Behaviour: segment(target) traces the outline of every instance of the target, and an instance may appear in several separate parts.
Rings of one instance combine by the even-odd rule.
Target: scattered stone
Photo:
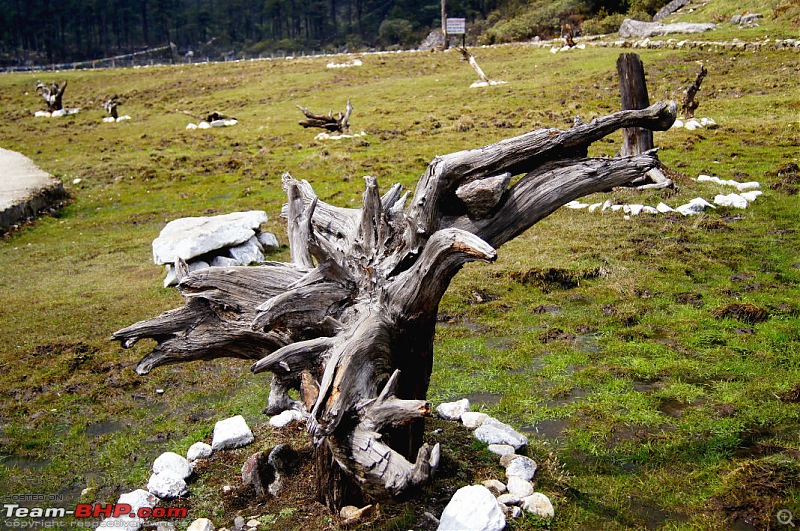
[[[236,246],[246,242],[252,238],[261,224],[267,222],[267,214],[262,211],[250,211],[246,212],[236,212],[218,216],[181,218],[168,223],[153,242],[153,259],[157,265],[174,263],[177,257],[187,261],[195,257],[224,248]]]
[[[517,477],[521,478],[527,481],[531,481],[536,473],[538,467],[536,462],[525,456],[518,456],[518,458],[511,461],[506,467],[506,474],[508,478]]]
[[[488,444],[488,450],[493,453],[503,458],[504,456],[511,455],[515,454],[515,450],[513,446],[508,445],[504,444]]]
[[[551,502],[547,496],[538,492],[536,492],[522,500],[522,508],[527,511],[541,518],[545,518],[545,519],[554,517],[554,509]]]
[[[171,472],[185,480],[192,472],[192,467],[188,460],[181,456],[173,452],[164,452],[154,461],[152,469],[155,474],[158,474],[166,472]]]
[[[487,488],[481,485],[472,485],[460,488],[454,495],[442,513],[437,531],[500,531],[504,529],[506,522],[505,516],[497,500]]]
[[[512,454],[507,454],[503,456],[501,456],[500,461],[500,465],[504,467],[508,467],[509,464],[514,460],[522,456],[519,456],[521,455],[514,453],[510,453]]]
[[[534,492],[533,485],[528,481],[522,478],[515,476],[509,478],[507,483],[508,493],[513,495],[518,498],[522,499],[533,494]]]
[[[245,524],[245,519],[241,516],[237,516],[234,520],[234,525],[233,523],[234,529],[236,531],[241,531],[243,528]]]
[[[462,414],[470,410],[470,404],[468,399],[465,398],[458,401],[440,404],[436,409],[437,414],[442,418],[449,420],[460,420]]]
[[[482,485],[487,488],[494,491],[499,494],[507,493],[507,488],[505,484],[499,480],[493,479],[482,481]]]
[[[684,34],[695,33],[701,33],[707,31],[714,30],[717,26],[712,23],[684,23],[664,24],[660,22],[647,22],[630,19],[625,19],[619,29],[619,35],[623,38],[638,38],[640,39],[676,33]]]
[[[506,444],[512,446],[517,450],[527,445],[528,441],[527,437],[521,434],[508,425],[503,423],[492,417],[488,417],[481,426],[477,428],[473,434],[474,437],[483,442],[489,444]]]
[[[219,421],[215,424],[212,442],[212,450],[216,450],[236,448],[252,443],[254,439],[252,432],[241,415],[238,415],[233,417]]]
[[[211,446],[203,442],[196,442],[188,449],[186,458],[190,462],[196,461],[198,459],[210,457],[213,451]]]
[[[673,212],[674,210],[663,202],[659,202],[659,204],[655,207],[658,212],[660,213],[664,213]]]
[[[282,428],[288,425],[293,422],[303,420],[304,416],[301,412],[293,409],[289,409],[291,410],[286,410],[277,415],[270,418],[269,423],[272,426],[276,428]]]
[[[213,524],[209,519],[205,518],[199,518],[191,523],[187,529],[187,531],[215,531],[215,528]]]
[[[497,497],[498,502],[504,505],[510,506],[519,504],[521,502],[521,498],[515,494],[509,493],[504,493]]]
[[[246,526],[252,528],[256,528],[260,526],[261,524],[260,520],[255,519],[251,519],[247,521]]]
[[[732,193],[727,195],[716,195],[713,201],[714,204],[725,207],[731,207],[735,208],[744,209],[748,207],[748,202],[745,198],[740,195],[735,193]]]
[[[470,429],[474,429],[480,426],[488,417],[486,413],[466,411],[461,415],[460,419],[464,426]]]
[[[264,249],[276,249],[280,248],[280,244],[277,238],[273,233],[267,232],[261,232],[257,234],[257,239]]]
[[[188,492],[188,488],[183,478],[171,471],[164,472],[151,475],[147,485],[147,490],[162,499],[170,499],[182,496]]]
[[[245,462],[241,470],[241,475],[243,484],[252,486],[257,496],[261,497],[265,496],[269,489],[270,484],[274,482],[276,478],[276,474],[274,468],[268,461],[268,454],[265,452],[257,452],[249,457]]]
[[[744,198],[748,201],[750,202],[755,201],[755,199],[759,196],[763,194],[764,193],[758,190],[753,190],[755,191],[743,192],[739,195]]]
[[[687,216],[699,214],[703,213],[707,207],[715,208],[715,207],[702,198],[694,198],[689,203],[679,206],[675,210],[683,215]]]

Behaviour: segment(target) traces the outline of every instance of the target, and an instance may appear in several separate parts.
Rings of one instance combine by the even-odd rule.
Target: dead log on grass
[[[457,48],[461,54],[463,59],[469,64],[479,77],[481,81],[473,84],[473,86],[479,86],[505,84],[505,82],[490,79],[478,64],[473,54],[472,55],[464,45]]]
[[[338,113],[334,116],[331,110],[327,115],[314,113],[299,105],[296,105],[307,118],[299,122],[302,127],[307,128],[312,127],[324,129],[331,132],[347,133],[349,130],[349,121],[353,108],[349,99],[348,99],[344,113]]]
[[[115,120],[118,118],[118,110],[117,110],[119,103],[119,99],[117,95],[115,95],[106,100],[103,106],[106,111],[109,115],[111,117]]]
[[[135,371],[144,375],[157,366],[218,357],[236,357],[254,360],[252,371],[273,373],[267,410],[271,415],[292,407],[308,413],[307,429],[313,439],[319,499],[333,510],[387,493],[398,494],[428,480],[439,464],[440,448],[422,443],[422,418],[431,412],[426,397],[433,364],[433,340],[439,302],[454,275],[469,261],[495,261],[497,248],[571,200],[634,180],[658,165],[654,152],[619,158],[587,158],[588,145],[621,128],[637,126],[666,131],[675,120],[677,104],[658,103],[642,110],[624,110],[566,130],[542,129],[479,148],[435,157],[419,180],[410,202],[399,184],[380,194],[376,178],[366,176],[361,208],[343,208],[320,201],[309,183],[284,174],[282,183],[289,199],[284,208],[292,261],[252,267],[214,267],[189,273],[184,263],[178,262],[179,288],[186,300],[185,306],[117,331],[112,337],[128,349],[142,338],[154,338],[158,345],[138,363]],[[301,401],[290,398],[289,389],[299,389]],[[522,175],[509,189],[510,177]]]

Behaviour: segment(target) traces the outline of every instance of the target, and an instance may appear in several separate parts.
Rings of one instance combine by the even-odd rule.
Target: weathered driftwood
[[[649,106],[649,100],[643,63],[638,55],[633,53],[622,53],[618,58],[616,65],[620,81],[622,110],[643,109]],[[623,144],[620,151],[620,156],[633,156],[653,150],[654,146],[653,133],[651,129],[643,127],[623,128]],[[666,177],[658,167],[654,167],[644,175],[629,184],[639,189],[658,188],[665,188],[673,185],[672,180]]]
[[[36,87],[37,91],[45,101],[47,105],[47,111],[51,112],[63,110],[63,95],[68,83],[66,80],[62,86],[55,82],[54,82],[49,85],[46,85],[40,81],[38,81]]]
[[[337,113],[335,116],[331,110],[327,115],[314,113],[299,105],[296,105],[307,118],[299,122],[302,127],[307,128],[312,127],[324,129],[331,132],[347,133],[349,130],[349,121],[353,108],[349,99],[348,99],[344,113]]]
[[[695,111],[699,105],[695,98],[700,89],[701,84],[704,78],[707,74],[707,70],[705,66],[701,64],[696,78],[693,83],[688,86],[685,92],[685,97],[682,106],[682,113],[685,118],[692,118]]]
[[[631,157],[585,158],[589,144],[621,128],[636,126],[665,131],[675,121],[677,105],[670,101],[639,110],[621,111],[566,130],[542,129],[475,149],[435,157],[420,179],[410,200],[397,184],[380,196],[377,180],[367,176],[361,209],[335,207],[320,200],[308,183],[284,174],[283,183],[289,200],[284,209],[293,263],[272,263],[256,267],[209,268],[188,274],[184,263],[177,264],[185,306],[116,332],[113,337],[127,349],[143,338],[154,338],[158,344],[135,368],[141,375],[163,364],[228,356],[254,359],[253,373],[273,373],[268,409],[271,414],[291,407],[308,413],[307,427],[315,446],[319,499],[335,510],[358,497],[400,492],[427,481],[439,463],[440,448],[422,443],[421,419],[431,411],[426,396],[433,363],[433,339],[439,302],[454,275],[469,261],[494,261],[497,248],[571,200],[634,180],[658,164],[653,151]],[[300,401],[289,398],[289,389],[300,389]],[[522,175],[509,189],[510,177]]]

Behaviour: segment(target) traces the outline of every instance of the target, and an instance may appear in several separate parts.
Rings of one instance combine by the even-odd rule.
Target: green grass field
[[[514,45],[473,50],[485,73],[508,84],[484,89],[469,89],[476,76],[456,52],[363,55],[361,68],[327,69],[330,57],[0,76],[0,146],[24,153],[63,182],[74,199],[56,215],[43,217],[0,240],[0,496],[25,493],[60,494],[66,504],[115,501],[119,493],[146,485],[152,459],[164,451],[184,452],[194,441],[209,438],[215,421],[239,413],[253,426],[263,423],[269,378],[250,375],[248,362],[233,360],[164,367],[140,378],[132,370],[149,345],[126,351],[108,339],[115,330],[183,304],[177,290],[161,288],[162,269],[152,264],[150,244],[167,221],[182,217],[262,208],[269,216],[268,228],[283,240],[281,173],[309,180],[324,201],[343,206],[359,205],[364,175],[375,175],[384,189],[397,181],[410,189],[435,155],[481,146],[540,127],[569,127],[576,113],[586,121],[620,108],[615,63],[620,49],[594,47],[552,55],[547,48]],[[720,127],[693,131],[678,129],[654,134],[662,162],[675,173],[676,190],[595,194],[583,202],[666,203],[674,207],[698,196],[708,199],[733,190],[691,180],[702,173],[740,181],[758,180],[764,193],[747,209],[718,208],[696,217],[605,214],[561,209],[500,250],[496,264],[471,264],[457,276],[441,304],[430,399],[435,404],[469,395],[478,408],[528,432],[530,456],[543,464],[536,487],[553,499],[557,515],[551,523],[528,518],[509,525],[514,529],[777,529],[776,511],[785,508],[800,516],[800,231],[798,211],[800,124],[800,56],[796,50],[745,52],[687,50],[637,50],[645,65],[651,101],[680,98],[702,62],[708,67],[696,115],[712,117]],[[316,131],[299,128],[297,104],[319,112],[342,111],[348,97],[356,107],[350,123],[364,138],[315,141]],[[42,105],[34,90],[36,79],[69,81],[64,104],[82,109],[78,115],[54,119],[32,117]],[[191,517],[210,516],[219,528],[232,522],[203,475],[190,488]],[[324,515],[311,522],[295,518],[305,507],[275,504],[261,510],[266,529],[338,525]],[[190,116],[218,110],[241,121],[231,128],[186,131]],[[102,124],[102,101],[118,93],[129,122]],[[797,38],[797,31],[770,19],[752,34]],[[364,526],[370,529],[408,529],[415,520],[395,515]],[[592,147],[591,156],[614,156],[622,142],[619,132]],[[240,462],[221,467],[236,482]],[[268,259],[289,260],[286,247]]]

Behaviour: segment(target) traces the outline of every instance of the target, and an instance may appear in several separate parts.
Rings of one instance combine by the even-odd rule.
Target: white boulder
[[[152,469],[155,474],[159,474],[165,472],[171,472],[185,479],[191,475],[192,471],[192,467],[187,459],[173,452],[164,452],[154,461]]]
[[[498,455],[502,458],[503,456],[515,454],[515,449],[513,446],[505,444],[488,444],[488,450],[494,454]]]
[[[554,515],[554,508],[549,498],[545,495],[541,493],[536,492],[531,495],[523,499],[523,509],[541,518],[552,518]]]
[[[735,193],[733,193],[726,195],[717,194],[713,200],[714,204],[725,207],[730,207],[744,209],[748,207],[748,202],[745,198],[740,195]]]
[[[466,411],[461,415],[460,419],[464,426],[470,429],[474,429],[480,426],[488,417],[486,413]]]
[[[163,499],[171,499],[185,495],[188,491],[187,484],[183,478],[171,471],[164,472],[151,475],[147,485],[147,490],[151,493]]]
[[[704,212],[706,208],[715,208],[712,204],[708,203],[705,199],[701,198],[693,198],[689,203],[679,206],[675,210],[685,216],[700,214]]]
[[[508,493],[514,495],[517,499],[522,499],[531,495],[534,493],[533,485],[528,480],[515,476],[513,476],[508,479],[507,485]]]
[[[506,467],[506,476],[509,478],[518,477],[528,481],[532,480],[537,470],[538,466],[536,462],[525,456],[521,456],[509,463]]]
[[[437,414],[442,418],[449,420],[460,420],[462,414],[470,410],[470,404],[468,399],[465,398],[454,402],[441,403],[436,409]]]
[[[188,449],[186,459],[190,462],[196,461],[197,459],[206,458],[212,455],[213,450],[211,446],[203,442],[196,442]]]
[[[241,415],[232,417],[219,421],[215,424],[212,441],[212,449],[215,450],[237,448],[252,443],[254,439],[252,432]]]
[[[479,440],[487,444],[504,444],[512,446],[517,450],[529,443],[527,437],[519,433],[510,426],[499,421],[489,416],[484,423],[473,432],[473,436]]]
[[[163,228],[158,238],[153,241],[153,259],[156,264],[170,264],[175,262],[176,257],[186,260],[226,247],[231,247],[239,245],[251,239],[261,224],[267,221],[267,214],[263,211],[238,212],[217,216],[181,218],[170,222]]]
[[[296,410],[285,410],[279,414],[274,416],[270,418],[269,423],[272,426],[276,428],[282,428],[293,422],[303,420],[303,414]]]
[[[215,528],[213,524],[209,519],[205,518],[199,518],[191,523],[187,529],[187,531],[215,531]]]
[[[494,496],[487,488],[481,485],[472,485],[460,488],[454,495],[442,513],[437,531],[500,531],[504,529],[506,522],[504,512]]]

